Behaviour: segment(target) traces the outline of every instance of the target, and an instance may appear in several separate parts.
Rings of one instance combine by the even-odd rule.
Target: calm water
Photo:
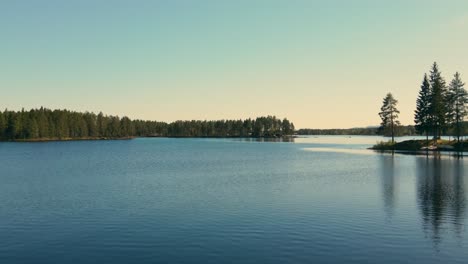
[[[171,139],[157,138],[126,141],[103,141],[28,143],[0,143],[0,263],[468,263],[467,198],[468,183],[467,158],[461,160],[445,155],[437,157],[379,154],[364,149],[380,139],[376,137],[311,137],[296,139],[294,143],[280,143],[225,139]]]

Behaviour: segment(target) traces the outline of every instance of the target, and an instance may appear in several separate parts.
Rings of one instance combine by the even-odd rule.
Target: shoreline
[[[440,140],[440,139],[435,142],[432,140],[407,140],[399,142],[391,143],[393,142],[379,142],[373,146],[367,149],[378,151],[394,151],[417,152],[464,152],[468,151],[468,141],[462,141],[459,143],[456,141]]]
[[[135,137],[120,137],[116,138],[100,137],[86,137],[84,138],[46,138],[28,139],[3,140],[0,140],[0,144],[2,142],[23,143],[32,143],[51,142],[57,142],[78,141],[89,141],[110,140],[129,140],[137,138]]]
[[[142,136],[120,137],[115,138],[111,137],[96,137],[74,138],[48,138],[26,139],[4,140],[0,140],[0,143],[4,142],[17,143],[34,143],[57,142],[80,141],[90,141],[113,140],[129,140],[141,138],[214,138],[212,139],[221,138],[239,138],[262,139],[292,139],[298,137],[290,135],[292,136],[261,137],[256,137],[248,136],[244,137],[238,136],[221,136],[217,137],[209,136],[154,136]]]

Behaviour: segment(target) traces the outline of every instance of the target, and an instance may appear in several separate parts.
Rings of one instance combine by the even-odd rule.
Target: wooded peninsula
[[[170,123],[154,121],[132,120],[127,117],[109,116],[102,113],[96,114],[88,112],[84,113],[66,110],[52,110],[42,107],[38,109],[12,111],[6,110],[0,113],[0,141],[37,141],[70,140],[113,139],[128,139],[136,137],[282,137],[292,135],[294,131],[294,124],[285,118],[281,120],[274,116],[260,117],[255,119],[235,120],[200,121],[177,121]]]

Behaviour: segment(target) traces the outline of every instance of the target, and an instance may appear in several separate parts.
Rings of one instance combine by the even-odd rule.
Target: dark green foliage
[[[448,124],[455,130],[455,134],[457,137],[457,141],[459,141],[462,133],[462,125],[463,121],[467,114],[468,94],[464,88],[464,84],[461,79],[458,72],[454,74],[454,79],[450,82],[447,98],[447,116]]]
[[[391,141],[385,142],[380,142],[372,147],[371,149],[378,150],[393,150],[414,151],[418,151],[422,148],[427,145],[426,141],[420,140],[406,140],[408,141],[404,141],[396,143]]]
[[[440,138],[442,134],[457,136],[457,140],[460,141],[460,137],[466,133],[464,126],[464,119],[467,114],[468,94],[464,88],[464,84],[461,80],[459,72],[454,75],[454,79],[451,82],[448,89],[435,61],[430,72],[429,78],[425,75],[417,101],[415,116],[415,126],[419,134],[425,133],[427,135],[432,134],[434,141]]]
[[[441,75],[441,72],[439,71],[437,63],[434,62],[430,74],[431,93],[430,96],[430,105],[429,109],[431,117],[431,121],[433,130],[434,139],[440,138],[441,135],[446,126],[447,110],[447,101],[446,103],[447,96],[447,91],[445,81]]]
[[[454,149],[460,151],[468,151],[468,142],[467,140],[463,141],[462,140],[458,141],[454,144],[453,145]]]
[[[372,147],[371,148],[371,149],[376,150],[384,151],[385,150],[394,150],[395,142],[389,141],[381,141]]]
[[[7,122],[5,116],[1,111],[0,113],[0,139],[4,138],[5,137],[4,133],[5,134],[7,126]]]
[[[92,113],[86,112],[83,117],[83,119],[87,126],[88,132],[88,136],[91,137],[97,137],[99,136],[99,132],[97,124],[97,119],[96,115]]]
[[[120,130],[122,134],[126,137],[127,137],[135,135],[135,129],[133,124],[131,120],[127,117],[123,117],[120,122]]]
[[[245,120],[229,120],[207,121],[177,121],[167,125],[167,136],[178,137],[279,137],[287,135],[292,135],[294,131],[294,125],[286,119],[282,121],[274,116],[269,116],[267,117],[260,117],[253,120],[249,119]]]
[[[300,129],[295,132],[299,135],[376,135],[380,132],[378,127],[367,127],[365,128],[360,128],[338,129]],[[407,136],[416,135],[416,132],[414,126],[409,125],[407,126],[400,126],[396,129],[395,134],[397,136]]]
[[[430,105],[431,95],[432,91],[431,90],[431,86],[428,79],[427,74],[425,74],[417,100],[417,104],[415,112],[415,117],[414,119],[416,131],[420,134],[424,134],[428,135],[431,124],[432,118],[431,120]]]
[[[453,151],[457,150],[468,151],[468,141],[461,141],[459,142],[455,141],[439,140],[435,142],[431,140],[407,140],[400,142],[394,143],[390,141],[386,142],[379,142],[369,149],[385,151],[389,150],[394,151],[394,150],[403,151],[416,151],[418,152],[423,150],[428,151]]]
[[[428,144],[426,141],[420,140],[406,140],[408,141],[404,141],[396,143],[395,144],[394,149],[397,150],[411,150],[415,151],[420,150]]]
[[[157,136],[180,137],[279,137],[294,134],[294,125],[287,119],[282,120],[272,116],[244,120],[190,121],[178,121],[171,123],[137,120],[131,120],[127,117],[107,116],[101,113],[97,115],[88,112],[82,113],[65,110],[52,110],[42,108],[31,110],[27,112],[23,110],[19,112],[5,110],[4,112],[0,112],[0,140],[33,140],[72,139],[119,138]]]
[[[282,131],[284,134],[291,135],[294,133],[294,125],[290,123],[290,121],[285,118],[286,119],[283,119],[281,126]]]
[[[400,113],[396,106],[398,102],[391,93],[388,93],[384,99],[383,98],[383,103],[381,108],[381,112],[379,114],[382,120],[380,130],[383,135],[392,137],[392,142],[394,142],[395,133],[396,129],[400,124],[398,120],[398,114]]]

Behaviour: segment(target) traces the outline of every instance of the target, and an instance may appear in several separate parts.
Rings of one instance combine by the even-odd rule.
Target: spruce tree
[[[442,133],[442,130],[446,127],[447,107],[446,99],[447,97],[446,84],[439,70],[436,62],[434,62],[430,74],[431,93],[430,100],[430,112],[432,121],[433,135],[435,140],[439,139]]]
[[[6,121],[5,114],[0,111],[0,140],[4,138],[5,137],[5,133],[7,128],[7,123]]]
[[[49,125],[49,121],[45,112],[46,111],[42,106],[39,110],[38,117],[39,135],[40,138],[46,138],[50,137],[49,130],[50,130]]]
[[[426,134],[426,140],[428,140],[428,136],[431,125],[430,101],[431,101],[431,86],[428,79],[427,74],[425,74],[423,80],[419,94],[416,103],[416,107],[414,119],[416,131],[420,134]]]
[[[467,114],[468,94],[464,87],[465,84],[462,81],[458,72],[457,72],[449,85],[449,88],[447,98],[447,117],[449,124],[455,127],[456,134],[457,138],[457,142],[460,142],[461,130],[461,125],[465,118]]]
[[[97,116],[97,127],[98,133],[100,137],[105,137],[106,135],[107,125],[106,118],[102,112],[100,112]]]
[[[394,140],[396,127],[400,125],[400,123],[398,120],[398,114],[400,113],[396,106],[398,102],[393,96],[390,92],[389,92],[383,100],[383,104],[381,108],[381,112],[379,113],[379,117],[380,115],[382,121],[381,125],[381,129],[384,133],[384,135],[385,135],[389,134],[386,132],[389,132],[392,138],[392,143],[394,143]]]

